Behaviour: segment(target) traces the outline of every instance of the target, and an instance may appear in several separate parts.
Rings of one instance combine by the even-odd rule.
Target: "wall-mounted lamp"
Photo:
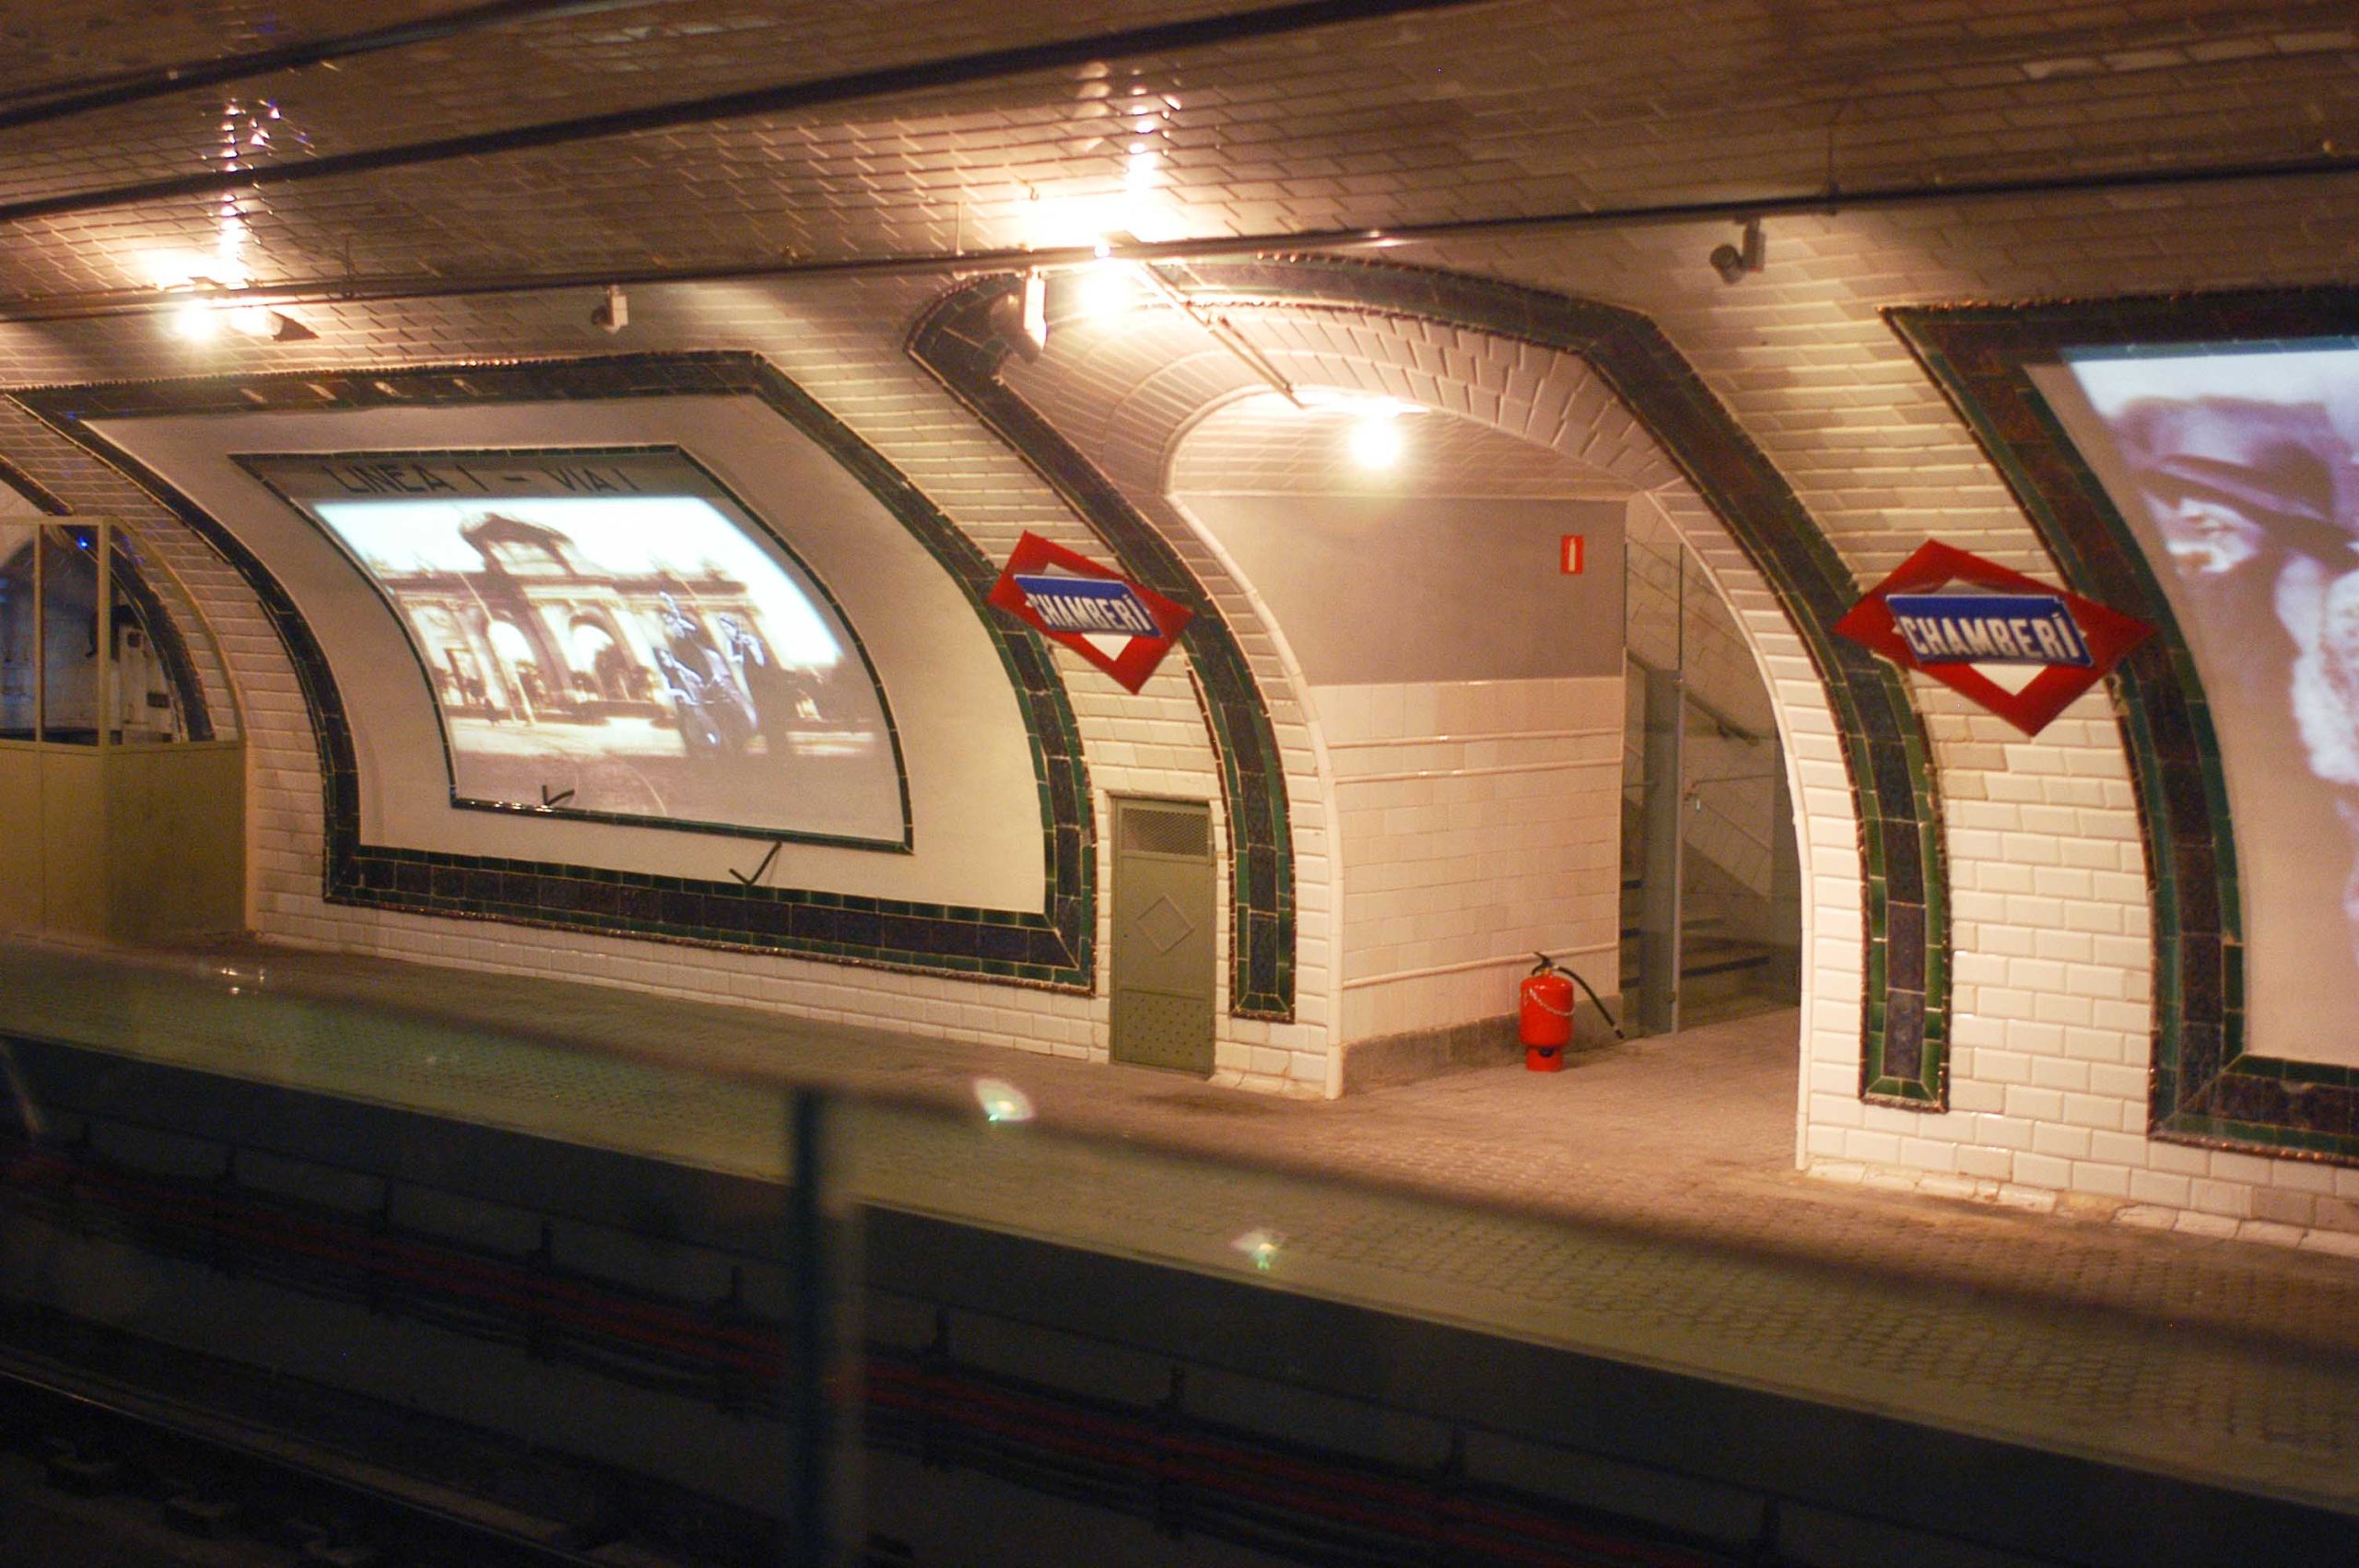
[[[988,322],[1000,340],[1027,363],[1037,360],[1044,351],[1049,330],[1046,311],[1047,282],[1045,275],[1038,270],[1026,273],[1018,292],[994,300],[988,312]]]
[[[1734,285],[1747,275],[1762,272],[1765,263],[1766,245],[1761,221],[1758,217],[1746,219],[1743,227],[1741,245],[1723,244],[1714,249],[1709,257],[1710,263],[1725,284]]]
[[[629,319],[628,297],[621,286],[608,286],[603,298],[589,315],[590,323],[611,334],[617,333],[628,325]]]
[[[1037,350],[1045,348],[1048,333],[1048,323],[1046,311],[1047,282],[1045,275],[1036,270],[1026,274],[1022,286],[1020,331],[1023,336],[1033,344]]]

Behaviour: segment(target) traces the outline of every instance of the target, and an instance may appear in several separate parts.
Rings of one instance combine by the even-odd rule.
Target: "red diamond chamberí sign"
[[[1950,545],[1930,541],[1869,592],[1832,629],[1908,669],[1924,673],[2030,735],[2036,735],[2155,630],[2142,621]],[[2005,677],[2026,673],[2029,678],[2011,685]]]
[[[988,600],[1105,672],[1133,695],[1140,691],[1193,615],[1191,611],[1070,550],[1027,532],[1023,534]]]

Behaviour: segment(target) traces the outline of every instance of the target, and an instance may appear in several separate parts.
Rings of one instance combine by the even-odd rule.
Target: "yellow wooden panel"
[[[25,749],[0,748],[0,929],[26,930],[38,929],[42,919],[42,873],[43,822],[41,802],[40,754]]]
[[[109,927],[117,941],[137,942],[238,930],[243,923],[243,748],[230,745],[120,748],[107,758],[109,802]]]
[[[43,838],[43,929],[54,932],[99,938],[108,935],[105,829],[107,807],[100,754],[94,748],[40,752],[41,784],[41,828]]]

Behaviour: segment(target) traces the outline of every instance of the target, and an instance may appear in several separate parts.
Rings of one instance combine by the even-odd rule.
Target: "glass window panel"
[[[113,660],[110,740],[121,744],[148,744],[221,737],[221,714],[206,700],[197,660],[206,651],[190,639],[190,629],[200,625],[173,577],[143,551],[135,535],[117,525],[111,532],[111,649]]]
[[[103,669],[99,642],[99,528],[87,524],[45,524],[41,527],[41,622],[42,630],[41,738],[53,743],[94,744],[98,739]]]
[[[39,655],[36,592],[38,529],[30,524],[0,521],[0,740],[29,741],[35,738]]]

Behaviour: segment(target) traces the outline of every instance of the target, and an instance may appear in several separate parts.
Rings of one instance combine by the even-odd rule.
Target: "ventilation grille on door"
[[[1118,1016],[1116,1028],[1122,1046],[1117,1059],[1139,1065],[1180,1068],[1201,1071],[1210,1071],[1211,1007],[1204,1000],[1140,991],[1122,995],[1114,1001]]]
[[[1131,805],[1122,813],[1123,849],[1127,851],[1199,859],[1209,859],[1209,813],[1203,810],[1160,811]]]

